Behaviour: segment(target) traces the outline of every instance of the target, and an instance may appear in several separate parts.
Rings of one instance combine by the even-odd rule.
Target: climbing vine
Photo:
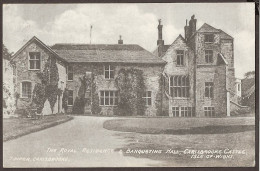
[[[142,71],[134,68],[126,69],[125,70],[124,68],[119,70],[117,78],[115,79],[116,85],[119,89],[120,101],[116,110],[114,110],[115,114],[120,115],[125,115],[123,116],[130,115],[144,115],[145,107],[145,103],[142,97],[143,93],[145,90],[144,80]]]
[[[58,68],[56,63],[56,59],[54,57],[50,56],[45,64],[45,66],[43,72],[38,72],[37,74],[38,76],[41,80],[41,84],[36,84],[36,86],[34,88],[33,94],[33,98],[32,102],[37,105],[36,106],[39,112],[42,112],[42,110],[44,106],[45,101],[48,100],[50,104],[52,112],[53,113],[55,102],[56,104],[58,94],[59,92],[58,85],[59,77]]]

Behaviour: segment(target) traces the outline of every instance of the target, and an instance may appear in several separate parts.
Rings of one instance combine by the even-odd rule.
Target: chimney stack
[[[196,31],[196,25],[197,19],[195,19],[195,15],[192,15],[190,21],[189,20],[189,25],[187,25],[187,21],[186,19],[186,24],[184,28],[185,38],[186,42]]]
[[[191,16],[191,18],[189,22],[189,23],[191,34],[192,36],[196,31],[196,25],[197,19],[195,19],[195,15]]]
[[[120,34],[119,38],[121,39],[118,40],[118,44],[123,44],[123,40],[121,38],[122,36]]]
[[[162,31],[163,25],[161,25],[161,19],[159,19],[158,22],[159,22],[158,29],[158,36],[157,45],[164,45],[164,40],[162,38]]]

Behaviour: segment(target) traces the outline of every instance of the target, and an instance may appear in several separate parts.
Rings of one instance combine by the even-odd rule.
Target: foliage
[[[66,112],[68,108],[68,91],[65,87],[64,93],[63,91],[62,103],[62,107],[65,111]]]
[[[118,88],[119,89],[120,101],[118,105],[117,111],[114,112],[118,115],[144,115],[145,105],[145,103],[142,97],[145,87],[144,83],[143,72],[140,70],[132,68],[130,69],[126,69],[122,68],[124,69],[119,70],[118,75],[115,81]]]
[[[72,109],[72,113],[75,114],[83,114],[84,113],[84,109],[85,103],[84,97],[76,97],[75,101],[74,102],[73,108]]]
[[[9,51],[3,43],[3,48],[2,46],[3,50],[2,48],[2,55],[4,56],[1,56],[5,59],[10,60],[13,54],[14,53],[10,53]]]
[[[45,64],[45,66],[43,72],[38,72],[37,75],[41,80],[41,88],[44,89],[45,89],[44,94],[45,99],[49,99],[47,100],[49,101],[51,108],[53,114],[54,107],[57,100],[57,97],[59,93],[58,85],[59,77],[58,68],[56,63],[56,59],[54,57],[50,56]],[[34,98],[37,99],[41,99],[41,98],[43,91],[38,91],[34,90],[35,93],[33,93]],[[37,103],[39,104],[36,104],[40,112],[41,112],[43,108],[41,103]],[[39,85],[38,88],[40,87]]]
[[[36,105],[37,109],[37,112],[40,113],[41,113],[42,109],[44,108],[44,104],[46,100],[45,91],[45,86],[41,84],[37,83],[39,84],[36,84],[33,91],[32,102]]]
[[[255,75],[255,71],[250,71],[244,74],[245,79],[246,78],[249,77],[253,77],[254,79]]]
[[[93,95],[92,99],[91,112],[91,113],[95,115],[100,114],[101,110],[101,107],[99,105],[99,96],[97,91],[96,90],[96,86],[95,81],[92,81],[92,97]],[[94,80],[94,76],[92,76],[92,80]]]

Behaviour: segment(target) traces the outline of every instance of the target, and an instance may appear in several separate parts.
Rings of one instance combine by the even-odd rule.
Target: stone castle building
[[[67,101],[68,107],[67,112],[72,112],[76,100],[80,98],[84,98],[84,109],[81,114],[113,115],[120,101],[120,93],[115,81],[121,69],[136,69],[142,71],[144,86],[144,92],[140,92],[145,106],[144,115],[149,116],[194,117],[210,117],[230,115],[230,106],[237,103],[236,93],[234,61],[233,38],[222,30],[213,27],[205,23],[200,29],[196,29],[196,20],[193,15],[188,24],[184,27],[185,37],[179,35],[171,45],[165,45],[162,36],[162,26],[160,20],[158,27],[158,35],[157,48],[152,54],[138,45],[132,44],[124,44],[121,36],[117,44],[56,44],[50,47],[35,37],[30,40],[13,56],[12,61],[14,64],[14,83],[16,93],[20,95],[17,101],[17,108],[22,109],[28,107],[32,102],[32,95],[35,84],[42,82],[37,76],[37,73],[43,71],[45,65],[49,59],[56,62],[59,74],[58,88],[63,92],[68,89],[68,97]],[[52,111],[48,100],[45,102],[42,114],[60,113],[64,112],[63,103],[62,105],[63,93],[57,99]],[[88,82],[88,84],[83,83],[85,78]],[[99,107],[99,110],[92,110]]]
[[[164,79],[163,106],[163,111],[173,117],[189,117],[193,116],[202,117],[223,116],[230,115],[230,105],[237,105],[237,97],[235,79],[234,59],[233,38],[229,35],[220,29],[215,28],[206,23],[204,24],[197,31],[196,26],[197,20],[193,14],[190,20],[184,27],[185,37],[179,35],[171,45],[165,45],[162,36],[162,30],[163,26],[159,19],[157,47],[153,53],[163,60],[167,62],[163,72]]]

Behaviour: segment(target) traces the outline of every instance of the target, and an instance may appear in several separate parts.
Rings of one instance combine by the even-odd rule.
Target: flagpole
[[[90,43],[91,45],[91,40],[92,28],[92,24],[90,27]]]

